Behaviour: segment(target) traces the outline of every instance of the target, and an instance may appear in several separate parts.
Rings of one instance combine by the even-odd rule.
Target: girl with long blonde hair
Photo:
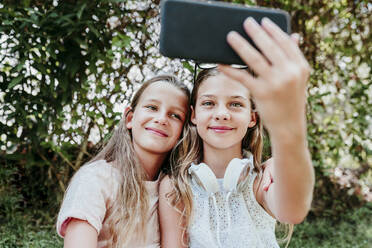
[[[181,136],[184,122],[188,117],[189,92],[188,88],[173,76],[164,75],[152,78],[143,84],[134,96],[129,107],[125,111],[123,118],[107,144],[93,159],[77,171],[71,181],[65,195],[57,220],[57,233],[64,238],[64,247],[160,247],[160,239],[158,217],[158,192],[159,172],[169,166],[169,154]]]
[[[225,247],[279,247],[275,235],[275,220],[285,223],[294,224],[301,222],[309,211],[314,183],[314,173],[306,140],[306,121],[305,117],[306,87],[309,71],[309,67],[294,39],[284,33],[268,19],[264,19],[261,26],[252,19],[244,21],[244,28],[260,50],[261,54],[236,32],[230,32],[226,40],[242,59],[253,71],[255,76],[245,70],[222,66],[217,69],[203,70],[197,77],[191,96],[192,113],[183,140],[173,158],[172,171],[160,182],[159,197],[159,210],[162,247]],[[261,163],[263,123],[267,129],[270,136],[273,157],[265,171]],[[266,181],[271,182],[267,188]]]

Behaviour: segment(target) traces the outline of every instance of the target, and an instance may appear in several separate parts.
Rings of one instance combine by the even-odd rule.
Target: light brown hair
[[[203,142],[197,132],[196,126],[189,121],[185,125],[183,138],[181,143],[176,148],[171,158],[171,169],[170,178],[174,186],[174,190],[167,195],[167,197],[171,205],[182,214],[182,220],[185,224],[186,228],[190,225],[193,205],[191,189],[189,185],[189,178],[188,169],[191,165],[193,163],[197,164],[202,162],[203,156]],[[246,133],[242,141],[242,149],[250,151],[254,158],[254,170],[258,173],[260,186],[263,177],[262,159],[264,130],[262,122],[258,114],[255,112],[256,122],[255,126],[248,128]],[[211,77],[216,76],[220,73],[216,67],[211,69],[205,69],[200,72],[196,78],[194,87],[191,94],[190,105],[195,108],[199,88],[204,81]],[[248,178],[246,173],[245,178],[238,184],[238,190],[242,190],[248,186]],[[286,237],[282,240],[287,241],[293,231],[293,225],[291,225]],[[251,100],[252,111],[256,112],[253,100]],[[180,210],[179,206],[183,206]],[[260,187],[259,185],[256,190]]]
[[[198,163],[202,162],[203,156],[203,143],[197,132],[196,127],[189,121],[185,125],[183,138],[181,143],[177,146],[175,151],[172,155],[171,162],[171,170],[170,177],[174,185],[174,190],[167,196],[172,206],[177,206],[182,205],[184,209],[178,209],[182,214],[185,219],[186,226],[190,225],[192,210],[192,195],[189,183],[188,169],[192,163]],[[255,170],[261,174],[261,160],[263,145],[263,126],[259,116],[256,116],[256,125],[248,130],[242,142],[242,148],[248,150],[253,154]],[[220,73],[217,69],[204,69],[197,76],[194,87],[191,94],[190,105],[195,108],[196,101],[200,85],[209,77],[216,76]],[[254,108],[254,104],[252,104],[252,108]]]
[[[90,162],[103,159],[110,163],[119,171],[120,177],[119,188],[117,196],[111,208],[107,210],[106,216],[109,216],[108,221],[111,236],[109,242],[108,247],[124,247],[130,238],[127,237],[145,240],[146,238],[144,234],[141,230],[145,230],[147,220],[148,204],[148,193],[145,187],[144,182],[146,175],[144,169],[139,164],[132,142],[132,138],[131,131],[127,129],[124,116],[108,142],[103,148]],[[145,82],[135,94],[133,97],[130,105],[131,111],[135,111],[138,104],[143,93],[147,87],[156,82],[162,82],[170,84],[183,92],[188,100],[190,97],[190,93],[187,87],[175,77],[170,75],[161,75],[153,78]],[[168,166],[168,158],[163,163],[161,170]]]

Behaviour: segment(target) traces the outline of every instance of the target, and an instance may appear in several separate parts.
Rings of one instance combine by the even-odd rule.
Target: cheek
[[[242,115],[240,119],[239,117],[239,122],[241,123],[241,127],[245,129],[247,129],[248,128],[251,121],[251,117],[250,114],[244,114],[243,117]],[[247,117],[248,115],[248,119]]]
[[[178,122],[178,121],[173,124],[173,129],[176,137],[174,137],[178,139],[180,136],[183,130],[183,122]]]
[[[140,125],[152,119],[153,117],[153,113],[144,111],[140,112],[139,112],[135,115],[134,116],[135,121],[136,119],[136,123],[133,123],[133,125],[138,124],[136,125]]]
[[[200,124],[204,122],[208,119],[211,114],[206,111],[201,111],[196,110],[195,112],[194,119],[194,123],[195,125]]]
[[[177,126],[177,129],[178,139],[181,134],[183,129],[183,124],[184,123],[180,124]]]

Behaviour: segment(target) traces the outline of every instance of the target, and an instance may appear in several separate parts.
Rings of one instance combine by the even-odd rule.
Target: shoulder
[[[100,232],[106,213],[107,207],[113,202],[120,182],[114,178],[119,178],[111,164],[103,160],[98,160],[84,165],[77,171],[71,180],[65,194],[57,220],[57,230],[60,235],[63,235],[70,220],[75,219],[86,221],[96,229],[98,234]]]
[[[96,191],[95,193],[105,192],[105,195],[115,195],[120,181],[120,174],[118,169],[114,168],[111,163],[108,163],[104,160],[98,160],[84,165],[78,170],[72,178],[67,189],[68,192],[71,192],[68,194],[75,194],[87,192]]]
[[[97,161],[89,162],[81,167],[78,171],[78,172],[95,173],[103,173],[105,174],[113,172],[115,169],[112,165],[112,164],[104,160],[95,160]]]
[[[119,173],[118,169],[114,168],[112,164],[107,162],[104,160],[98,160],[86,164],[79,168],[79,170],[75,173],[74,177],[77,177],[83,179],[97,179],[106,180],[111,179],[109,180],[110,182],[114,176],[116,178]]]
[[[159,185],[159,212],[161,213],[165,213],[163,212],[169,213],[170,210],[173,209],[172,204],[171,205],[172,200],[171,199],[175,196],[173,195],[174,189],[173,191],[174,187],[171,179],[167,174],[161,181]]]
[[[163,177],[160,182],[159,189],[159,194],[165,194],[169,193],[173,190],[174,186],[174,185],[171,179],[171,178],[167,175]]]

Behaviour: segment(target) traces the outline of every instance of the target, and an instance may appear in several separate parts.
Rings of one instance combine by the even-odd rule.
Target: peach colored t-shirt
[[[97,230],[98,236],[98,248],[106,247],[109,236],[107,220],[109,216],[106,215],[107,211],[112,205],[115,199],[119,186],[118,181],[119,175],[117,170],[104,160],[100,160],[83,166],[76,172],[69,185],[64,198],[57,220],[57,233],[62,237],[64,237],[68,222],[73,218],[84,220],[93,226]],[[160,247],[160,240],[158,214],[157,208],[158,206],[158,186],[159,180],[155,181],[146,181],[145,186],[149,195],[149,207],[147,227],[145,231],[147,232],[145,241],[139,240],[129,240],[128,248],[153,248]]]

